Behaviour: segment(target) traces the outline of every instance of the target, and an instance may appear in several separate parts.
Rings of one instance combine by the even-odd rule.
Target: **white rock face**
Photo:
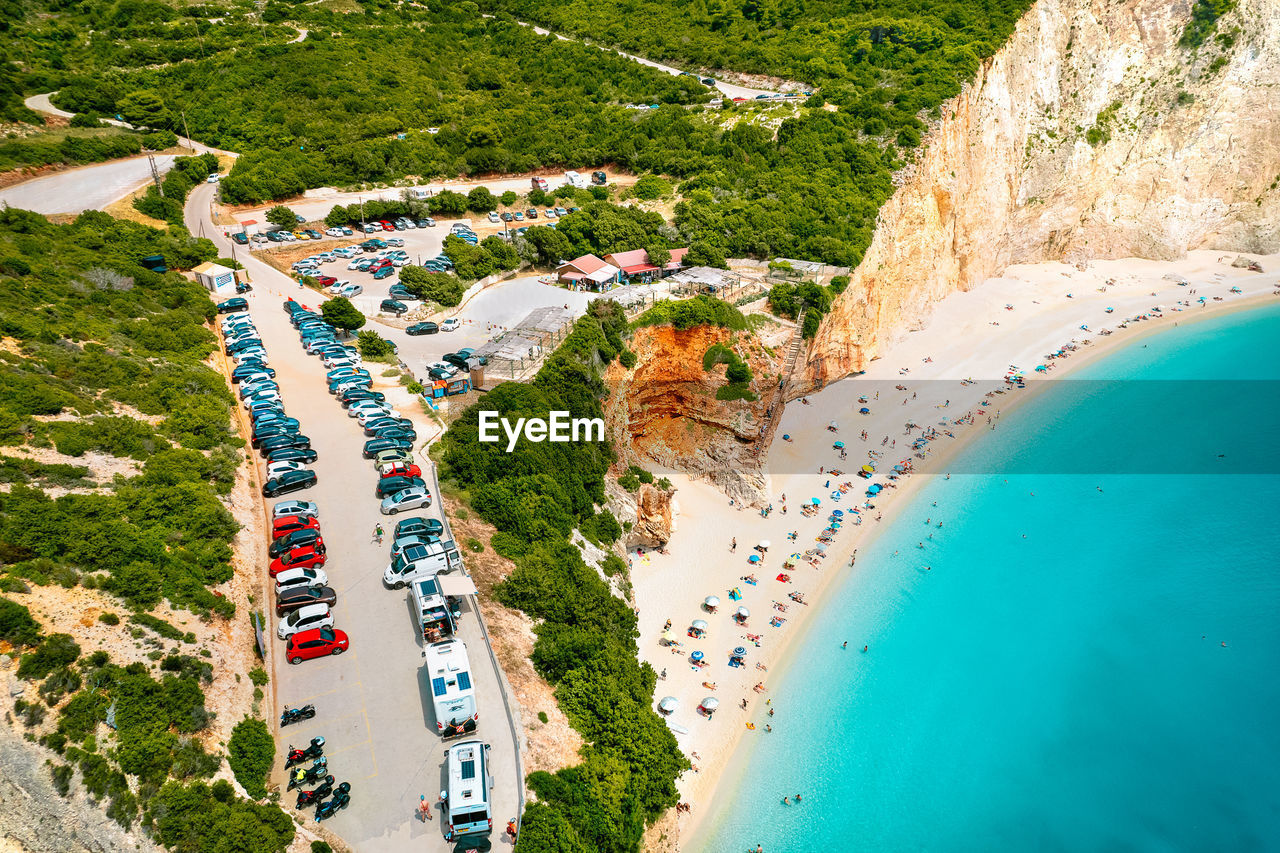
[[[1196,52],[1177,46],[1192,9],[1190,0],[1040,0],[1019,23],[1009,43],[987,63],[961,95],[944,105],[917,164],[899,177],[899,188],[881,211],[872,245],[810,347],[806,379],[818,385],[859,369],[889,340],[948,293],[969,288],[1015,263],[1131,257],[1171,260],[1199,247],[1264,254],[1280,250],[1280,0],[1243,0],[1218,22],[1216,33],[1232,34],[1235,43],[1225,46],[1212,37]]]

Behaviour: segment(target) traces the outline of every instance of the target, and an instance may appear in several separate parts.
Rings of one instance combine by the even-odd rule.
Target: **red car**
[[[269,573],[273,577],[285,570],[296,568],[315,568],[322,567],[326,561],[325,553],[312,546],[304,546],[287,552],[271,561],[269,565]]]
[[[316,276],[317,283],[322,287],[328,287],[337,283],[337,279],[331,276],[325,275]]]
[[[292,635],[287,642],[287,658],[291,664],[298,664],[304,660],[340,654],[349,649],[349,639],[346,633],[340,630],[328,627],[303,631]]]
[[[384,231],[393,232],[395,229],[394,225],[391,222],[386,220],[383,220],[379,222]]]
[[[381,476],[382,479],[395,476],[414,477],[421,477],[421,468],[416,464],[410,464],[407,466],[398,466],[387,469]]]
[[[277,539],[291,532],[304,529],[311,529],[320,530],[320,525],[318,519],[312,516],[284,516],[273,521],[272,540]]]
[[[393,263],[389,259],[383,258],[370,265],[367,271],[371,273],[383,268],[393,266]]]

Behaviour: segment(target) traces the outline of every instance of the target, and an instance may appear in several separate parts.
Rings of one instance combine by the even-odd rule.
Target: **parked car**
[[[607,177],[605,171],[594,171],[592,173],[591,180],[593,184],[602,185],[607,184]]]
[[[411,428],[396,427],[390,426],[380,428],[374,432],[373,437],[378,438],[401,439],[411,441],[415,441],[417,436],[416,431]]]
[[[363,449],[363,456],[366,458],[372,458],[382,451],[396,449],[408,451],[412,449],[412,442],[406,440],[396,439],[374,438],[365,442]]]
[[[327,559],[325,554],[311,547],[306,546],[285,552],[270,562],[269,567],[269,573],[273,578],[283,571],[296,568],[316,568],[324,565]]]
[[[367,435],[371,436],[376,434],[378,430],[389,428],[403,428],[412,429],[412,423],[409,419],[388,416],[376,418],[366,421],[363,427]]]
[[[490,211],[487,216],[489,222],[493,223],[497,223],[500,221],[499,214],[495,211]]]
[[[303,464],[294,461],[278,460],[267,463],[267,478],[274,478],[287,471],[295,471],[308,470]]]
[[[316,503],[308,501],[292,499],[278,502],[272,507],[272,514],[273,520],[291,516],[303,518],[318,518],[318,507]]]
[[[536,208],[529,208],[524,213],[525,218],[531,220],[538,218],[538,212]]]
[[[412,454],[409,450],[399,449],[388,449],[377,453],[374,457],[375,462],[375,466],[379,466],[389,464],[403,464],[412,462],[413,458]]]
[[[314,604],[324,604],[331,607],[336,603],[337,597],[336,592],[333,588],[325,586],[304,586],[289,589],[278,594],[275,607],[277,616],[281,616],[299,608]]]
[[[415,486],[385,497],[382,501],[380,507],[381,514],[392,515],[410,509],[426,508],[431,505],[432,499],[428,490],[423,486]]]
[[[274,450],[287,447],[310,449],[310,441],[308,436],[297,434],[284,434],[265,439],[259,444],[259,451],[265,455]],[[311,484],[295,486],[297,488],[307,488],[314,483],[314,472]]]
[[[298,568],[282,572],[275,577],[275,584],[277,596],[285,590],[296,588],[312,586],[325,586],[328,582],[326,572],[322,569],[314,569]]]
[[[317,528],[311,527],[304,527],[276,536],[268,546],[268,556],[273,559],[288,551],[303,547],[313,547],[318,553],[324,553],[326,549],[321,531]]]
[[[386,299],[381,302],[378,311],[392,314],[397,317],[401,316],[408,311],[408,307],[402,302],[391,299]]]
[[[279,639],[284,640],[300,632],[324,628],[333,628],[333,616],[329,606],[322,603],[313,603],[293,609],[288,615],[281,619],[277,629],[277,635]]]
[[[508,212],[503,212],[500,217],[503,222],[511,222],[514,218],[512,213]]]
[[[439,330],[443,332],[450,332],[459,328],[462,322],[456,318],[449,318],[439,323]]]
[[[371,400],[377,402],[385,402],[385,393],[372,391],[361,387],[349,387],[340,393],[338,397],[343,406],[346,407],[353,403],[364,400]]]
[[[430,217],[424,219],[418,220],[417,225],[420,228],[435,227],[436,223],[434,219]]]
[[[317,514],[284,514],[277,516],[273,516],[272,529],[272,537],[273,541],[284,537],[296,532],[309,530],[319,532],[320,526]],[[315,507],[314,503],[303,501],[288,501],[276,505],[281,506],[297,505]],[[315,541],[304,536],[290,541],[295,543],[300,542]]]
[[[428,366],[427,372],[429,377],[433,380],[446,380],[457,374],[455,370],[451,367],[442,368],[435,366]]]
[[[443,524],[439,520],[420,517],[411,517],[402,520],[396,524],[393,537],[398,538],[412,536],[442,536],[444,532]]]
[[[373,280],[382,280],[390,277],[395,274],[395,269],[394,265],[389,264],[376,270],[373,274]],[[403,310],[407,311],[407,307]]]
[[[394,477],[411,477],[416,478],[421,477],[421,470],[419,465],[411,463],[407,464],[403,463],[394,463],[390,465],[377,467],[381,478]]]
[[[331,627],[324,627],[295,633],[287,639],[286,657],[291,664],[298,664],[305,660],[332,655],[341,654],[349,648],[349,638],[345,632]]]
[[[413,477],[397,476],[380,478],[375,487],[375,495],[379,498],[385,498],[408,489],[419,488],[425,489],[425,481],[420,477]]]
[[[296,461],[306,463],[314,463],[318,457],[318,452],[311,448],[279,447],[269,451],[265,457],[269,462],[280,461]]]
[[[242,232],[237,232],[231,235],[231,239],[238,244],[242,245],[246,245],[250,242],[248,236]]]
[[[235,297],[216,304],[218,314],[242,311],[247,311],[249,306],[247,300],[241,297]]]

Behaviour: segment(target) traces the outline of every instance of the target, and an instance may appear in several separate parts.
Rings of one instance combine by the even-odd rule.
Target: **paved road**
[[[325,736],[331,770],[338,780],[352,782],[352,806],[327,824],[358,851],[444,851],[450,848],[442,838],[438,810],[434,821],[423,825],[413,816],[420,794],[432,800],[442,787],[444,747],[435,733],[432,707],[419,675],[423,662],[408,594],[385,589],[380,576],[388,561],[388,544],[375,545],[370,534],[380,521],[389,532],[395,521],[381,516],[373,492],[377,474],[360,453],[364,434],[325,390],[323,365],[305,354],[281,307],[284,295],[299,295],[297,284],[251,255],[244,260],[255,282],[250,309],[271,358],[288,412],[299,419],[318,454],[316,487],[293,496],[317,501],[328,552],[327,574],[340,599],[335,609],[336,625],[351,636],[351,651],[341,656],[290,666],[283,658],[283,643],[272,639],[277,697],[287,705],[316,704],[315,719],[283,730],[279,746],[306,744],[316,734]],[[520,785],[514,738],[504,712],[499,677],[488,655],[471,601],[464,606],[459,635],[467,643],[481,717],[479,736],[492,745],[491,767],[496,783],[493,796],[496,843],[506,821],[518,814]],[[187,226],[196,234],[202,229],[225,254],[231,245],[207,218],[213,186],[203,185],[193,190],[187,206]],[[419,433],[430,434],[421,412],[404,411],[420,419]],[[295,799],[290,793],[281,800],[286,807]],[[435,506],[423,514],[439,517]],[[284,779],[280,765],[274,778]]]
[[[148,157],[142,156],[105,162],[56,173],[0,189],[0,201],[14,207],[30,210],[46,215],[63,214],[77,214],[87,209],[101,209],[122,198],[152,179]],[[175,155],[156,154],[156,165],[163,174],[172,167]]]
[[[730,98],[737,97],[752,99],[759,95],[772,95],[778,93],[774,90],[756,89],[746,87],[715,79],[715,88]],[[682,73],[680,69],[658,63],[648,59],[599,45],[595,45],[604,50],[608,50],[635,61],[643,65],[674,75],[678,75]],[[582,41],[575,38],[552,32],[544,28],[524,22],[517,22],[524,26],[530,26],[536,32],[542,35],[554,35],[557,39],[567,41]],[[699,77],[711,75],[699,75]]]

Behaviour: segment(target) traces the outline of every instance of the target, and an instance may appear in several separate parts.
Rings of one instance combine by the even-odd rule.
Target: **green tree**
[[[394,351],[390,342],[380,336],[377,332],[369,330],[359,332],[357,339],[357,345],[362,355],[371,359],[378,359],[391,355]]]
[[[170,115],[163,99],[156,91],[148,89],[132,91],[119,100],[116,106],[119,114],[132,124],[155,128],[168,128],[170,124]]]
[[[500,198],[503,206],[509,207],[513,205],[517,202],[519,196],[516,192],[509,190],[502,192]]]
[[[660,270],[664,269],[671,259],[671,251],[664,246],[658,245],[654,245],[646,249],[649,263]]]
[[[664,197],[672,191],[669,182],[657,175],[647,174],[638,179],[632,188],[632,194],[637,198],[651,200]]]
[[[228,762],[237,780],[252,797],[259,798],[266,796],[265,780],[274,762],[275,746],[273,737],[263,721],[253,718],[245,718],[234,727],[228,746]]]
[[[0,639],[14,646],[35,645],[40,640],[40,627],[25,606],[0,597]]]
[[[452,307],[458,305],[467,286],[457,277],[446,273],[430,272],[421,267],[407,266],[401,269],[401,282],[409,291],[422,300],[437,303],[445,307]]]
[[[325,321],[347,333],[360,328],[366,323],[366,317],[345,297],[338,296],[324,302],[321,308],[321,315]]]
[[[287,230],[292,230],[296,228],[298,224],[296,215],[292,209],[284,205],[276,205],[267,211],[265,217],[268,222],[281,228]]]
[[[487,187],[480,186],[472,189],[467,195],[468,205],[468,209],[480,213],[484,213],[494,209],[497,205],[497,201],[491,191]]]

